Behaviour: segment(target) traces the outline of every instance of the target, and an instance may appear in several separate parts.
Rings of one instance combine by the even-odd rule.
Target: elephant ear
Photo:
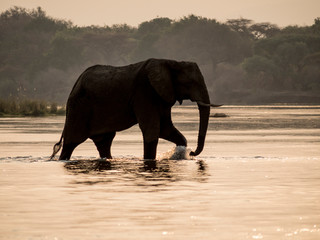
[[[173,85],[172,78],[170,70],[168,66],[164,60],[161,60],[151,59],[147,65],[146,68],[149,81],[152,86],[161,98],[168,103],[173,105],[174,104],[176,100]]]

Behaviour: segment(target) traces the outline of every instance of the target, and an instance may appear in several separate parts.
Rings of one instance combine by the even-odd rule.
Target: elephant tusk
[[[211,107],[218,107],[223,106],[223,104],[219,105],[214,104],[210,104]]]
[[[223,105],[210,104],[204,103],[200,101],[197,101],[197,103],[201,106],[211,107],[209,106],[213,107],[219,107]]]

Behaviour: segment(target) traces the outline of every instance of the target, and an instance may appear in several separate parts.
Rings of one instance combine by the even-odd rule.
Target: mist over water
[[[90,140],[76,148],[71,161],[48,161],[54,143],[59,139],[64,123],[64,117],[32,118],[0,118],[0,239],[178,239],[320,239],[320,106],[280,106],[227,106],[212,110],[212,114],[223,113],[229,116],[225,118],[211,118],[204,151],[193,159],[189,158],[189,152],[196,148],[198,125],[198,112],[195,106],[173,107],[173,123],[187,137],[188,147],[176,147],[172,144],[163,140],[159,142],[157,160],[142,160],[142,134],[137,126],[116,135],[112,148],[113,159],[108,160],[96,158],[99,154]]]

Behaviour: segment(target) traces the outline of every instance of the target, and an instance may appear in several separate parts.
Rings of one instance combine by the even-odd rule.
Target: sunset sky
[[[93,0],[87,1],[69,0],[0,0],[0,11],[2,12],[14,6],[20,6],[30,9],[40,6],[49,16],[61,19],[70,20],[75,24],[80,26],[89,25],[109,25],[126,23],[132,26],[136,26],[144,21],[148,21],[157,17],[168,17],[174,20],[177,20],[184,16],[192,14],[209,18],[213,18],[223,22],[228,19],[243,18],[251,19],[257,22],[268,22],[276,24],[281,27],[289,25],[312,25],[315,18],[320,17],[320,0],[219,0],[118,0],[114,1],[108,0]]]

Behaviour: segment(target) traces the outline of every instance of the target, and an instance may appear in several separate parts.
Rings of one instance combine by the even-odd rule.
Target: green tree
[[[245,59],[242,65],[243,68],[247,74],[247,80],[245,83],[247,88],[256,89],[277,89],[282,88],[281,83],[279,85],[278,76],[281,73],[280,69],[272,60],[262,56],[256,55]]]
[[[135,35],[137,41],[137,45],[133,52],[131,57],[133,61],[139,61],[150,58],[162,58],[162,51],[158,48],[157,44],[159,39],[171,28],[172,20],[168,18],[156,18],[150,21],[146,21],[140,24]]]
[[[51,38],[55,33],[57,31],[69,27],[70,23],[53,19],[46,16],[45,12],[40,7],[35,10],[28,10],[18,7],[14,7],[0,14],[0,40],[1,44],[0,51],[0,78],[4,83],[0,84],[7,87],[0,90],[4,97],[13,96],[18,96],[23,97],[32,95],[34,87],[33,80],[35,75],[38,70],[42,69],[44,61],[43,60],[43,54],[45,50],[49,48]],[[9,82],[12,87],[8,88],[8,83]]]

